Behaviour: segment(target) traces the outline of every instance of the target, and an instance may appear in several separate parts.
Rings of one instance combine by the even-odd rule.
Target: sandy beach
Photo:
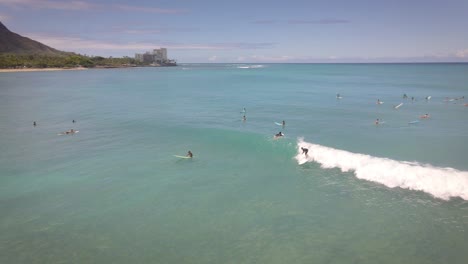
[[[86,70],[89,68],[81,67],[77,67],[75,68],[31,68],[13,69],[0,69],[0,73],[5,72],[3,73],[14,72],[28,72],[47,71],[54,71],[73,70]]]

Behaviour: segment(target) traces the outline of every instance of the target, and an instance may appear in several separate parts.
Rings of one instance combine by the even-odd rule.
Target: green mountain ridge
[[[92,68],[111,68],[124,67],[147,66],[154,66],[147,62],[142,62],[129,57],[117,58],[110,57],[108,58],[97,56],[92,57],[71,52],[66,52],[58,50],[31,39],[12,32],[0,22],[0,69],[13,69],[36,68],[75,68],[79,67]],[[176,66],[174,62],[158,65],[159,66]]]
[[[4,25],[0,21],[0,53],[16,54],[21,55],[25,55],[29,54],[55,56],[65,55],[69,55],[73,53],[71,53],[58,50],[43,44],[39,42],[12,32]]]

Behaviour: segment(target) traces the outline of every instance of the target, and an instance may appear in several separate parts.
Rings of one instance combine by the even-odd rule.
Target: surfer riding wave
[[[315,144],[303,141],[303,139],[299,139],[297,145],[297,154],[295,158],[299,164],[311,162],[319,163],[323,169],[338,168],[343,172],[352,171],[357,178],[379,183],[391,188],[398,187],[406,189],[423,191],[441,199],[448,200],[452,197],[459,197],[468,201],[468,172],[449,168],[436,167],[429,164],[423,164],[416,162],[399,161],[341,150]],[[304,155],[302,147],[309,150],[308,155]]]

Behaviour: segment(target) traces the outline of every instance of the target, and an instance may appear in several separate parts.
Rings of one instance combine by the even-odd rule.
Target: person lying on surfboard
[[[281,131],[275,135],[275,138],[278,138],[284,136]]]
[[[187,158],[188,157],[192,158],[193,157],[193,153],[189,150],[187,154]]]

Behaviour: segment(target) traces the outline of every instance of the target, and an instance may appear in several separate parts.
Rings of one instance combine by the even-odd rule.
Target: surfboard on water
[[[385,103],[382,101],[380,101],[375,104],[380,104],[378,105]]]
[[[419,120],[416,120],[408,122],[408,124],[414,124],[419,123]]]
[[[397,105],[393,108],[397,109],[400,108],[403,104],[404,103],[401,103]]]
[[[192,157],[177,155],[173,155],[174,157],[186,159],[190,159]]]
[[[281,126],[284,124],[278,122],[274,122],[276,125]]]
[[[431,96],[427,96],[426,99],[426,100],[430,100],[431,98]]]
[[[74,131],[74,133],[68,133],[68,134],[65,132],[59,133],[56,135],[72,135],[77,133],[80,131]]]

